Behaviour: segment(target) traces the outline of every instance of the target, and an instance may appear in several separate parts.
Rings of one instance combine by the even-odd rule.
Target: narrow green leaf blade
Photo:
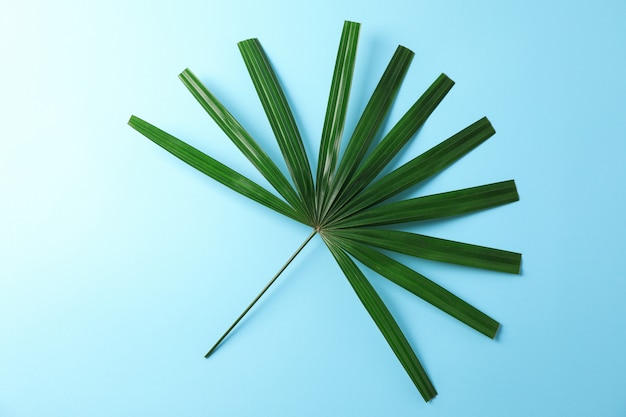
[[[314,207],[314,188],[311,170],[304,146],[294,118],[276,75],[258,39],[250,39],[238,43],[240,51],[269,121],[278,143],[295,186],[309,211],[309,217],[313,219]]]
[[[385,119],[412,60],[414,53],[403,46],[398,46],[360,118],[343,155],[336,174],[332,183],[330,192],[324,205],[323,216],[328,210],[329,206],[339,194],[347,181],[357,169]]]
[[[455,83],[444,74],[441,74],[426,91],[413,105],[374,149],[354,175],[348,182],[343,192],[335,204],[337,208],[364,189],[387,165],[409,141],[441,102]]]
[[[317,172],[317,190],[318,206],[322,204],[326,197],[330,182],[335,170],[338,158],[341,140],[344,128],[349,96],[351,87],[356,56],[360,25],[359,23],[346,21],[343,28],[336,60],[320,145]]]
[[[499,327],[499,323],[487,315],[427,278],[413,270],[374,249],[354,241],[343,239],[334,234],[330,235],[339,241],[343,249],[369,268],[418,296],[429,303],[490,338],[494,338]]]
[[[343,218],[362,209],[379,203],[411,187],[441,171],[468,153],[493,135],[495,131],[487,118],[483,118],[395,170],[369,186],[342,208],[335,218]]]
[[[336,223],[333,227],[346,228],[350,227],[386,225],[435,219],[469,213],[517,201],[519,197],[514,180],[510,180],[501,182],[415,198],[377,206],[364,210]]]
[[[327,245],[355,292],[385,338],[425,401],[428,401],[436,396],[437,392],[403,333],[384,303],[375,290],[354,262],[349,258],[345,252],[329,240],[325,240]]]
[[[332,233],[336,235],[379,248],[426,259],[509,273],[520,274],[521,254],[513,252],[438,238],[401,231],[364,228],[337,230]]]
[[[191,146],[147,122],[135,116],[131,116],[128,124],[140,133],[175,156],[194,168],[241,194],[282,214],[295,220],[306,224],[306,220],[289,205],[262,187],[240,174]]]
[[[179,76],[182,82],[215,122],[239,149],[287,202],[301,212],[306,213],[303,203],[292,186],[273,161],[235,118],[189,69],[185,69]]]

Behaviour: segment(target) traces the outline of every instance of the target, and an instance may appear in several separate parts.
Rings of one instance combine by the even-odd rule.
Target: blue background
[[[624,375],[626,371],[624,199],[626,148],[626,3],[622,1],[408,1],[227,1],[1,1],[0,8],[0,416],[429,416],[626,416]],[[363,23],[347,129],[351,130],[397,43],[417,53],[392,113],[387,129],[442,71],[457,83],[397,163],[420,153],[486,114],[499,132],[475,151],[418,190],[421,195],[514,178],[522,201],[481,213],[411,228],[427,234],[523,252],[523,274],[516,276],[405,258],[400,259],[504,323],[497,340],[491,341],[372,273],[368,275],[401,325],[440,393],[431,403],[425,404],[317,236],[210,361],[201,356],[306,237],[310,230],[222,187],[165,153],[125,124],[133,113],[173,133],[262,184],[266,184],[202,110],[176,77],[189,66],[277,159],[279,154],[235,42],[259,36],[278,73],[294,110],[310,155],[316,155],[337,44],[344,18]]]

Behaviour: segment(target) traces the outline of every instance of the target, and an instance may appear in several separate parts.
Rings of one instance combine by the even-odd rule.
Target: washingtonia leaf
[[[438,173],[471,151],[495,133],[490,121],[483,118],[400,167],[376,180],[390,162],[415,134],[452,87],[453,82],[443,73],[372,150],[368,152],[390,109],[414,54],[402,46],[398,47],[361,115],[341,158],[339,153],[352,81],[360,24],[346,21],[341,36],[322,133],[315,181],[296,122],[278,80],[259,41],[251,39],[238,43],[240,50],[284,158],[292,184],[244,128],[190,70],[184,70],[180,77],[184,84],[216,123],[286,201],[247,178],[180,140],[135,116],[130,117],[129,124],[136,130],[186,163],[234,190],[290,218],[313,227],[312,232],[266,286],[206,355],[210,356],[312,238],[319,232],[354,290],[426,402],[436,395],[435,389],[400,328],[381,299],[350,256],[376,272],[490,338],[496,337],[498,322],[424,276],[382,253],[380,249],[441,261],[511,273],[519,273],[521,254],[395,230],[383,230],[372,227],[456,216],[519,200],[513,180],[389,203],[385,201]]]

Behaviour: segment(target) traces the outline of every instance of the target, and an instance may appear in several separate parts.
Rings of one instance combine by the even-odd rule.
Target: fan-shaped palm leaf
[[[180,74],[180,79],[216,123],[268,181],[283,199],[182,141],[135,116],[128,123],[139,132],[191,166],[238,192],[288,217],[312,227],[312,233],[206,355],[210,355],[278,277],[306,244],[317,234],[321,236],[359,298],[425,400],[430,400],[436,392],[410,345],[385,305],[352,258],[490,338],[495,337],[499,323],[424,276],[382,253],[381,249],[428,259],[511,273],[519,273],[521,254],[395,230],[380,229],[373,226],[390,225],[460,215],[512,202],[519,199],[513,180],[388,203],[388,199],[443,170],[493,135],[495,131],[485,117],[400,167],[376,180],[381,172],[416,133],[454,84],[445,74],[441,75],[372,150],[368,153],[388,113],[414,54],[400,45],[391,59],[349,139],[343,157],[339,157],[352,81],[360,24],[346,21],[341,36],[321,138],[316,175],[312,173],[303,142],[284,93],[259,41],[253,38],[239,43],[240,50],[284,158],[291,180],[287,178],[245,129],[188,68]]]

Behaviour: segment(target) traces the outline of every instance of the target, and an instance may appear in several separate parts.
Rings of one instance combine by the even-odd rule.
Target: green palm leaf
[[[294,118],[278,80],[258,39],[249,39],[238,44],[240,51],[248,70],[279,145],[292,178],[301,197],[304,201],[309,219],[313,219],[314,186],[310,166],[302,140]]]
[[[347,238],[361,243],[379,248],[426,259],[515,274],[520,273],[521,254],[513,252],[481,246],[432,237],[408,232],[392,230],[367,228],[357,228],[353,229],[339,229],[332,232],[337,236]]]
[[[354,69],[360,24],[346,21],[343,29],[336,61],[322,134],[319,153],[316,186],[317,207],[322,206],[327,199],[331,181],[333,177],[338,159],[341,140],[343,133]]]
[[[313,227],[311,234],[206,355],[212,354],[242,318],[255,304],[308,242],[319,233],[354,290],[426,402],[437,394],[405,336],[385,305],[352,258],[490,338],[496,337],[498,322],[424,276],[382,253],[379,249],[440,261],[510,273],[519,273],[521,257],[518,253],[431,237],[399,230],[376,229],[372,226],[391,225],[456,216],[513,202],[519,199],[515,183],[511,180],[389,203],[385,201],[446,168],[493,135],[495,131],[487,119],[483,118],[395,170],[375,180],[420,128],[454,84],[446,75],[441,75],[372,150],[368,152],[390,109],[414,54],[402,46],[398,47],[381,78],[349,139],[343,157],[339,157],[340,144],[343,137],[360,27],[358,23],[346,21],[341,35],[321,137],[315,181],[299,130],[276,75],[259,41],[251,38],[238,45],[284,158],[291,182],[244,128],[190,70],[182,71],[180,78],[192,94],[228,137],[268,181],[284,200],[228,167],[171,135],[133,115],[128,122],[133,128],[183,161],[232,189],[290,218]]]
[[[305,212],[304,204],[284,175],[277,166],[250,135],[232,115],[188,68],[178,76],[181,80],[205,110],[238,148],[278,192],[299,212]]]
[[[361,226],[373,226],[403,223],[435,219],[469,213],[520,200],[513,180],[437,194],[381,205],[361,211],[331,226],[341,228]]]
[[[380,297],[356,265],[332,239],[324,238],[326,243],[360,300],[376,324],[421,394],[426,402],[432,399],[437,393],[405,336]]]
[[[182,141],[145,121],[133,115],[127,124],[172,154],[196,169],[241,194],[299,222],[304,222],[305,220],[300,213],[265,189],[247,178],[219,162]]]

